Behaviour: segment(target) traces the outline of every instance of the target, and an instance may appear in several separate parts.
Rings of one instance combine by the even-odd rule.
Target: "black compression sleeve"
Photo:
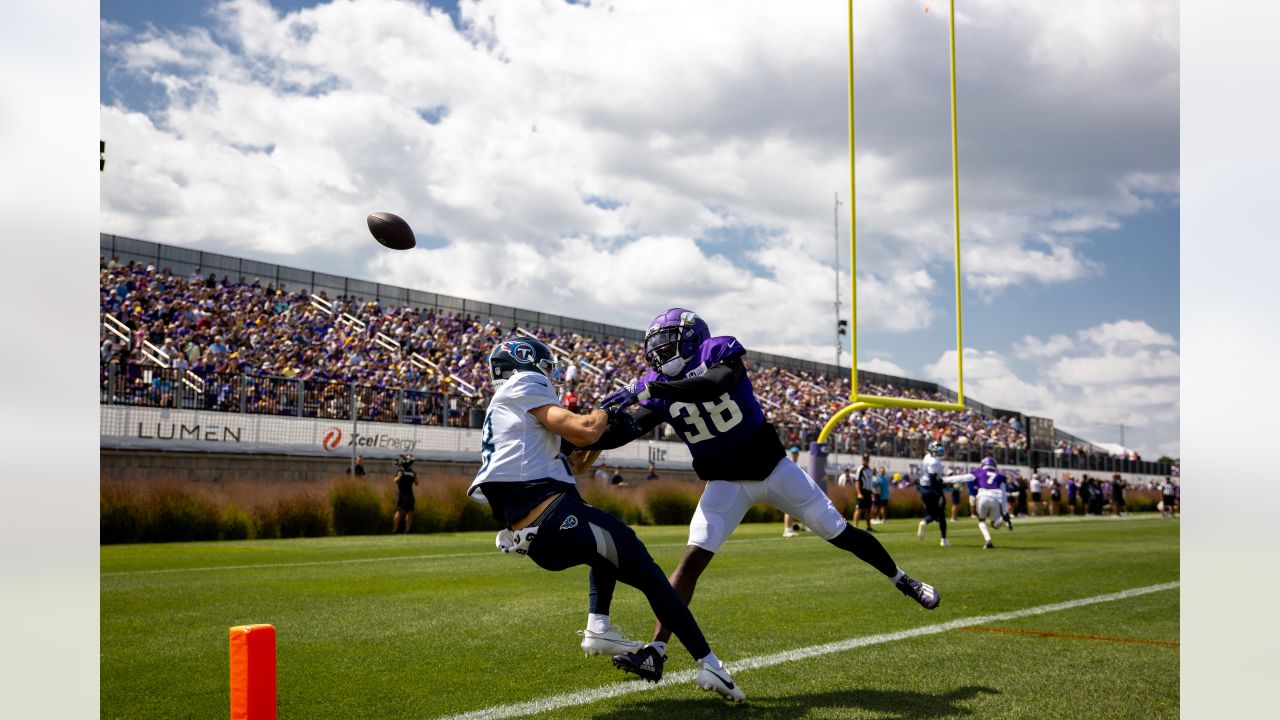
[[[592,450],[607,450],[620,447],[647,433],[663,421],[662,416],[658,413],[644,407],[639,407],[635,413],[629,413],[625,411],[618,412],[613,414],[605,431],[597,441],[583,449]]]
[[[669,382],[660,381],[648,383],[645,387],[653,397],[677,401],[694,402],[717,399],[721,394],[730,391],[745,375],[746,371],[741,359],[735,357],[711,368],[702,375]]]

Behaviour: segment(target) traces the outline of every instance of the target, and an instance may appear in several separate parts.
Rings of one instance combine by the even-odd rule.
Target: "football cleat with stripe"
[[[923,607],[930,610],[935,609],[940,604],[940,596],[937,590],[932,586],[915,579],[906,574],[896,582],[896,587],[905,595],[915,600]]]
[[[661,679],[663,671],[664,656],[651,646],[646,646],[635,652],[615,655],[612,660],[615,667],[626,672],[638,675],[643,679],[656,683]]]
[[[600,655],[606,655],[610,656],[635,652],[641,648],[643,643],[627,639],[622,633],[620,627],[614,626],[604,633],[596,633],[589,630],[578,631],[582,638],[581,647],[585,656]]]

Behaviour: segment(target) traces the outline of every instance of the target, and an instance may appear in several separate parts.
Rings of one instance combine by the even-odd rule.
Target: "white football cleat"
[[[704,690],[713,691],[730,701],[745,701],[746,695],[733,681],[725,667],[713,668],[708,663],[699,663],[699,668],[695,677],[695,682],[698,687]]]
[[[922,520],[918,523],[918,527],[917,532],[918,539],[923,539],[926,526],[926,522]]]
[[[798,533],[788,527],[783,533],[781,537],[787,538],[794,537],[798,536]]]
[[[949,542],[946,538],[942,538],[940,542],[940,546],[943,547],[949,547]]]
[[[611,656],[637,652],[643,645],[643,642],[629,640],[622,633],[619,627],[615,625],[603,633],[597,633],[590,630],[582,630],[577,633],[583,638],[581,645],[584,656],[600,655]]]

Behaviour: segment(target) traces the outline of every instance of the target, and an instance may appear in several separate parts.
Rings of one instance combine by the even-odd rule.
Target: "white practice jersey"
[[[942,460],[936,457],[930,453],[925,455],[921,465],[919,485],[922,489],[937,490],[943,489],[942,484],[942,480],[944,473]]]
[[[525,482],[552,479],[575,484],[566,457],[560,451],[561,437],[545,428],[529,410],[548,405],[560,405],[557,395],[546,377],[536,372],[517,372],[499,387],[489,404],[483,425],[481,448],[482,464],[468,492],[477,501],[488,503],[477,486],[487,482]]]
[[[989,473],[984,469],[965,474],[946,476],[943,480],[949,484],[966,484],[974,482],[978,483],[977,499],[991,498],[1001,503],[1007,503],[1007,480],[1003,475],[993,471]],[[974,472],[982,472],[984,477],[980,478]]]

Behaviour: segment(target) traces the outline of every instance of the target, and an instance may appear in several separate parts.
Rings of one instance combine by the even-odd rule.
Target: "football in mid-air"
[[[416,243],[415,235],[410,227],[403,219],[396,215],[388,212],[376,212],[368,215],[367,221],[370,232],[379,243],[386,247],[397,250],[406,250],[415,247]]]

